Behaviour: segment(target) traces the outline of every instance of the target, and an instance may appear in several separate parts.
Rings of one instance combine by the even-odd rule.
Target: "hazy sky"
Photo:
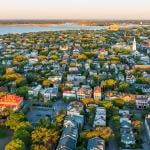
[[[150,19],[150,0],[0,0],[0,19]]]

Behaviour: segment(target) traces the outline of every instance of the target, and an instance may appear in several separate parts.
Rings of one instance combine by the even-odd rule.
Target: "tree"
[[[39,56],[38,57],[38,61],[44,61],[46,58],[46,56],[41,55]]]
[[[17,127],[16,125],[15,131],[18,129],[25,129],[29,131],[31,131],[32,128],[30,122],[26,121],[21,121],[23,122],[18,122]]]
[[[120,139],[120,116],[116,114],[115,115],[111,117],[111,120],[113,128],[114,135],[116,140],[119,145],[121,144]]]
[[[34,144],[38,144],[46,146],[50,148],[50,149],[54,149],[53,148],[57,141],[59,137],[58,131],[53,130],[55,129],[50,129],[38,127],[32,132],[31,136],[32,138],[32,143]]]
[[[133,100],[130,101],[125,103],[126,107],[129,109],[133,110],[135,106],[135,101]]]
[[[58,58],[58,56],[57,55],[53,55],[49,58],[52,60],[57,60]]]
[[[52,82],[50,80],[46,79],[47,80],[44,80],[42,84],[43,84],[44,87],[49,87],[50,86]]]
[[[119,115],[119,108],[113,105],[113,106],[107,109],[107,116],[108,120],[111,120],[113,116]]]
[[[24,128],[28,129],[32,127],[31,126],[30,124],[26,119],[25,115],[22,113],[11,113],[7,119],[5,125],[6,123],[6,127],[7,126],[11,129],[15,131],[20,128]]]
[[[14,81],[14,85],[17,85],[25,81],[25,77],[22,75],[18,73],[14,72],[6,72],[2,77],[2,78],[6,83],[10,83],[10,81]]]
[[[29,84],[36,81],[37,76],[36,73],[35,73],[31,72],[33,73],[28,73],[26,76],[26,77],[28,84]]]
[[[25,146],[24,141],[23,143],[20,139],[16,139],[11,141],[6,145],[5,150],[25,150]]]
[[[113,102],[114,105],[118,107],[123,107],[125,105],[125,101],[122,99],[114,99]]]
[[[13,60],[13,64],[18,66],[21,67],[28,63],[28,61],[27,57],[26,57],[22,55],[18,54],[14,56]]]
[[[51,122],[50,121],[48,117],[43,117],[45,118],[41,118],[37,123],[36,126],[39,127],[46,128],[50,127]]]
[[[62,126],[63,124],[64,119],[66,115],[66,112],[62,111],[64,112],[59,113],[61,114],[56,115],[55,120],[56,123],[58,127]]]
[[[78,55],[78,60],[86,60],[87,58],[87,56],[83,54],[79,54],[81,55]]]
[[[23,87],[19,87],[16,92],[17,94],[18,95],[19,95],[26,98],[28,97],[28,87],[26,86],[21,86]]]
[[[103,81],[101,84],[102,87],[107,88],[112,88],[116,85],[116,81],[112,79],[108,79],[108,80]]]
[[[99,104],[101,106],[107,108],[105,109],[109,109],[113,106],[112,102],[108,101],[100,101]]]
[[[85,105],[92,104],[96,104],[100,101],[99,100],[95,100],[92,98],[85,98],[80,101]]]
[[[28,131],[24,129],[19,129],[15,131],[13,137],[12,138],[13,140],[18,139],[22,140],[27,146],[30,142],[30,137],[31,139],[30,135],[29,131]]]
[[[112,134],[112,129],[109,127],[100,127],[98,128],[94,129],[96,130],[90,131],[85,131],[85,137],[89,139],[95,137],[100,137],[105,140],[109,140],[111,138]]]
[[[141,129],[142,127],[142,122],[139,120],[134,120],[133,122],[132,120],[132,125],[134,129]]]
[[[98,57],[100,61],[105,61],[106,59],[104,55],[101,55]]]
[[[143,134],[143,123],[139,120],[133,120],[132,123],[134,135],[135,135],[136,143],[138,146],[138,148],[141,144],[141,138]]]
[[[4,109],[4,110],[0,112],[0,118],[7,118],[9,115],[11,111],[9,108],[8,109]]]
[[[94,58],[94,54],[90,52],[84,52],[84,56],[85,54],[90,60],[93,56]]]
[[[0,98],[8,94],[6,93],[8,92],[1,92],[0,90]]]
[[[0,75],[3,75],[5,73],[6,69],[6,67],[2,65],[0,67]]]
[[[137,83],[142,84],[150,84],[150,79],[146,77],[140,77],[138,78],[137,79]]]
[[[41,145],[34,144],[34,146],[33,144],[31,149],[34,150],[48,150],[45,146]]]
[[[129,86],[128,83],[124,82],[120,82],[119,85],[119,91],[123,92],[127,91]]]

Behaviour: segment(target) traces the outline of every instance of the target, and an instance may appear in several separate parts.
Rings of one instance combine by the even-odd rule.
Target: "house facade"
[[[101,89],[98,85],[97,87],[94,87],[94,89],[93,96],[95,100],[100,100],[101,98]]]
[[[87,150],[105,150],[105,141],[102,139],[98,137],[94,137],[88,140]]]
[[[94,121],[93,127],[104,126],[106,126],[106,109],[103,107],[97,107],[96,109],[96,113]]]
[[[148,107],[149,105],[150,107],[150,97],[149,97],[146,95],[138,95],[136,99],[136,107],[139,109],[144,109]]]

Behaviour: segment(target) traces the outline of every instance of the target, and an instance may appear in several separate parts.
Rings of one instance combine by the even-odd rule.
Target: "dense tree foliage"
[[[20,139],[16,139],[11,141],[6,145],[6,146],[5,150],[25,150],[25,145]]]

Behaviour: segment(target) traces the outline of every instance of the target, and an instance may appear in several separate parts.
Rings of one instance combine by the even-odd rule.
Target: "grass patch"
[[[7,137],[7,135],[6,131],[2,131],[1,129],[0,134],[0,139]]]

